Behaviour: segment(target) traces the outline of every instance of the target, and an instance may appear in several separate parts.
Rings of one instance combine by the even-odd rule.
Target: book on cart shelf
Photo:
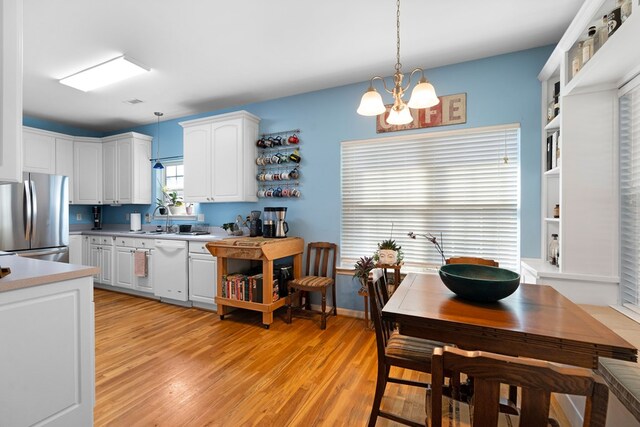
[[[227,274],[223,279],[222,297],[235,300],[263,303],[263,274],[249,275],[239,273]],[[279,292],[279,281],[277,278],[273,280],[273,301],[277,301],[280,297]]]

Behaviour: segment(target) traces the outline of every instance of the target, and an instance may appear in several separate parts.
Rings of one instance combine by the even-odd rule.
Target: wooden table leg
[[[364,301],[364,307],[365,327],[368,328],[369,328],[369,314],[370,308],[368,296],[369,295],[365,294],[363,295]]]
[[[218,258],[217,272],[216,283],[217,291],[216,295],[222,296],[222,289],[224,285],[224,277],[227,273],[227,258]],[[217,305],[217,314],[219,315],[221,320],[223,320],[225,315],[228,314],[229,309],[220,302],[222,301],[216,301]]]
[[[273,312],[263,312],[262,315],[262,320],[263,326],[267,329],[269,329],[270,324],[274,323],[273,322]]]

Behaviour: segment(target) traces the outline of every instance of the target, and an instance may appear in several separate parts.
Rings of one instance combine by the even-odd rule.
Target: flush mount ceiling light
[[[400,62],[400,0],[397,0],[397,61],[395,65],[394,82],[394,87],[389,90],[383,77],[375,76],[370,80],[370,85],[367,91],[363,95],[359,106],[357,110],[358,114],[366,116],[376,116],[385,112],[386,108],[380,95],[373,86],[373,81],[377,79],[381,80],[384,86],[384,90],[393,96],[394,103],[386,120],[388,124],[397,125],[411,123],[413,119],[409,108],[415,109],[428,108],[437,105],[439,101],[434,88],[427,80],[424,75],[424,70],[420,68],[416,68],[410,73],[409,82],[406,87],[402,88],[403,75],[401,71],[402,65]],[[409,89],[413,75],[419,72],[422,73],[417,85],[413,89],[409,102],[406,104],[402,98],[405,92]]]
[[[151,70],[141,65],[131,58],[122,55],[59,80],[60,83],[82,91],[86,92],[141,74]]]

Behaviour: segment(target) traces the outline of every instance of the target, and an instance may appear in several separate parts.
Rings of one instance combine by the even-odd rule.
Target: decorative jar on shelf
[[[549,242],[548,253],[548,261],[553,265],[558,265],[559,249],[559,247],[558,234],[552,234],[552,239],[550,243]]]

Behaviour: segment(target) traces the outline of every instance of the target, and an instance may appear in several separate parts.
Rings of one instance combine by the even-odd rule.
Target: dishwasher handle
[[[157,248],[162,247],[160,248],[181,249],[185,249],[185,251],[187,247],[185,241],[181,241],[161,240],[155,240],[155,247]]]

